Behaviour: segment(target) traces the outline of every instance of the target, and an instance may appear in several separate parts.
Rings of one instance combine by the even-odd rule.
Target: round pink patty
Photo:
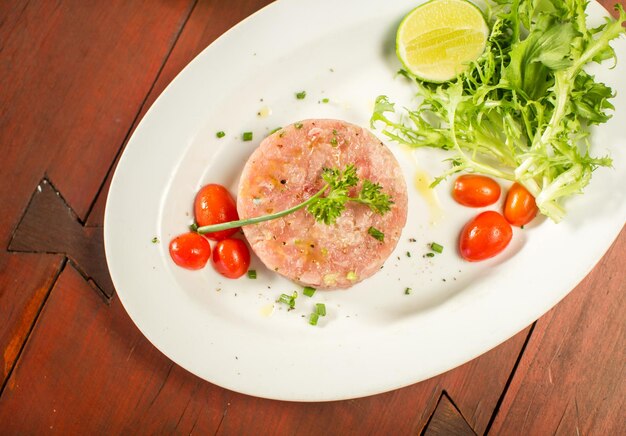
[[[382,215],[374,213],[368,206],[349,202],[342,214],[332,226],[317,222],[311,214],[303,209],[279,219],[242,227],[243,231],[255,253],[268,268],[300,284],[323,288],[348,287],[376,273],[395,248],[406,221],[407,211],[407,187],[398,163],[388,148],[369,131],[358,126],[338,120],[312,119],[290,125],[267,137],[253,153],[244,167],[239,186],[237,205],[240,218],[245,219],[282,211],[303,202],[324,186],[321,174],[324,167],[344,170],[350,164],[355,165],[360,182],[351,192],[351,196],[359,192],[364,178],[380,184],[383,192],[391,196],[394,203],[390,211]],[[370,226],[384,233],[384,243],[367,233]]]

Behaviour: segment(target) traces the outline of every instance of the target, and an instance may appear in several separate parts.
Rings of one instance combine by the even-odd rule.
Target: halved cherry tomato
[[[216,184],[209,184],[200,189],[196,196],[194,203],[194,212],[196,223],[199,227],[214,224],[232,221],[239,219],[234,199],[224,186]],[[219,240],[225,239],[231,236],[239,230],[239,228],[235,228],[206,234],[204,235],[210,239]]]
[[[169,247],[170,256],[177,265],[189,269],[195,270],[203,268],[208,261],[211,255],[211,247],[209,242],[206,238],[199,234],[194,232],[187,232],[176,237],[170,242]]]
[[[487,176],[472,174],[466,174],[458,177],[455,182],[452,193],[453,198],[459,203],[465,206],[474,207],[482,207],[490,205],[494,203],[499,199],[501,191],[499,184],[495,181]]]
[[[218,242],[214,249],[212,262],[214,267],[219,273],[228,278],[238,278],[247,272],[250,264],[250,255],[249,250],[245,243],[239,239],[225,239]]]
[[[505,203],[504,210],[504,216],[510,224],[517,226],[522,226],[530,222],[536,215],[538,211],[535,200],[531,193],[522,185],[516,182],[509,189]]]
[[[460,234],[459,245],[459,249],[462,257],[470,262],[478,261],[490,258],[501,252],[509,243],[512,238],[512,230],[510,225],[500,213],[493,211],[487,211],[481,213],[467,223]]]

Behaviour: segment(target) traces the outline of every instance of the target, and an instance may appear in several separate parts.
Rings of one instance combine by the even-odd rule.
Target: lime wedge
[[[483,53],[489,32],[489,28],[480,9],[469,1],[463,0],[432,0],[417,7],[407,14],[398,27],[396,38],[396,52],[398,57],[408,71],[425,81],[436,82],[444,82],[454,78],[467,69],[469,64]]]

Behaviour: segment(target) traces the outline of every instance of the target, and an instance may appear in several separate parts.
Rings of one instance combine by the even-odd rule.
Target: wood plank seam
[[[435,413],[437,409],[437,407],[440,403],[442,398],[445,393],[445,389],[443,390],[442,390],[437,401],[436,401],[434,406],[430,412],[427,420],[423,427],[420,431],[418,435],[423,436],[428,428]]]
[[[469,421],[465,416],[462,411],[460,407],[458,407],[456,403],[448,392],[444,389],[442,393],[444,395],[445,395],[448,400],[453,406],[456,410],[459,415],[466,423],[469,428],[471,428],[474,433],[477,434],[477,433],[474,429],[469,423]]]
[[[180,37],[190,18],[198,4],[199,0],[195,0],[193,4],[174,38],[154,78],[141,103],[138,107],[137,113],[130,124],[129,128],[124,137],[102,180],[100,185],[88,208],[84,218],[86,223],[95,205],[103,190],[107,185],[107,181],[111,176],[124,149],[140,120],[140,116],[144,112],[144,108],[158,81]]]
[[[64,270],[67,264],[67,258],[64,258],[60,267],[56,273],[47,290],[41,305],[39,307],[31,325],[10,368],[0,389],[0,396],[1,398],[8,383],[12,376],[14,370],[17,366],[28,342],[46,303],[60,276]]]
[[[445,389],[441,393],[438,400],[435,405],[426,423],[420,432],[420,436],[426,436],[430,429],[436,414],[443,400],[447,400],[451,404],[459,418],[462,419],[467,427],[467,429],[476,434],[475,430],[472,427],[459,408]]]
[[[42,179],[34,190],[26,210],[14,230],[7,249],[10,252],[22,252],[40,254],[60,254],[64,256],[90,285],[103,299],[107,306],[114,292],[113,286],[108,275],[101,236],[101,228],[85,226],[83,222],[73,210],[46,175]],[[52,227],[43,227],[47,225]]]
[[[216,436],[218,435],[224,421],[228,412],[229,406],[231,405],[231,401],[227,401],[226,405],[224,408],[221,418],[215,431],[214,436]]]
[[[485,430],[484,435],[488,435],[493,424],[499,411],[503,401],[506,395],[520,363],[527,347],[533,334],[537,321],[532,323],[532,324],[522,347],[517,358],[509,376],[506,382],[502,392],[498,400]]]

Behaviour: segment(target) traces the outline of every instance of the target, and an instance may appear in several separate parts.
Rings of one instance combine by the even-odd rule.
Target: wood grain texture
[[[69,258],[85,278],[89,281],[109,299],[114,294],[114,287],[109,274],[105,257],[102,227],[84,227],[71,209],[65,202],[59,192],[54,189],[48,181],[44,179],[38,186],[24,215],[17,228],[9,245],[9,250],[15,251],[62,254]]]
[[[626,257],[626,228],[593,272],[562,302],[539,320],[497,417],[492,428],[492,434],[546,434],[615,435],[624,434],[626,421],[626,299],[626,275],[623,268],[623,261]]]
[[[138,111],[193,4],[192,0],[161,2],[146,1],[86,2],[78,0],[62,2],[29,2],[13,8],[1,23],[0,82],[11,86],[0,86],[0,140],[4,159],[13,164],[0,166],[0,195],[5,212],[0,217],[0,246],[6,246],[9,236],[5,230],[14,228],[26,207],[31,192],[46,171],[53,182],[58,178],[58,187],[81,219],[85,216],[115,155],[128,132]]]
[[[228,391],[199,379],[171,362],[152,346],[135,327],[115,296],[109,306],[105,305],[73,267],[67,264],[53,289],[16,367],[0,399],[0,421],[3,425],[3,434],[37,434],[50,429],[62,434],[85,433],[167,433],[272,434],[406,434],[419,432],[429,419],[444,388],[453,390],[456,397],[471,405],[467,417],[482,402],[486,413],[476,425],[484,428],[510,370],[504,362],[503,353],[516,354],[519,337],[453,371],[431,380],[381,395],[347,401],[306,404],[266,400]]]
[[[0,256],[0,348],[2,352],[0,379],[0,387],[4,385],[6,379],[13,367],[15,360],[19,354],[44,301],[48,295],[57,273],[64,262],[61,256],[33,254],[14,253]]]
[[[13,364],[63,262],[62,256],[15,254],[5,250],[30,201],[33,192],[47,171],[52,179],[57,178],[80,218],[84,218],[91,205],[115,154],[120,148],[164,60],[189,14],[195,0],[181,0],[162,2],[140,1],[91,2],[67,1],[0,1],[0,148],[2,155],[0,169],[0,264],[3,272],[0,282],[0,345],[3,352],[3,379]]]
[[[465,420],[446,394],[444,393],[441,398],[433,415],[422,433],[425,436],[448,436],[452,435],[459,436],[474,436],[476,434]]]
[[[239,0],[235,2],[227,2],[216,0],[200,0],[195,7],[179,38],[150,93],[141,109],[136,121],[132,128],[134,130],[152,104],[179,72],[196,56],[211,43],[229,29],[248,16],[270,3],[273,0]],[[87,226],[102,226],[107,195],[113,170],[108,175],[103,188],[100,192],[87,221]]]
[[[226,391],[218,389],[183,370],[157,351],[133,325],[116,298],[109,307],[95,294],[77,271],[68,265],[63,271],[51,293],[17,367],[0,399],[0,419],[3,434],[40,434],[51,430],[59,434],[165,434],[214,433],[219,425],[226,402]]]

